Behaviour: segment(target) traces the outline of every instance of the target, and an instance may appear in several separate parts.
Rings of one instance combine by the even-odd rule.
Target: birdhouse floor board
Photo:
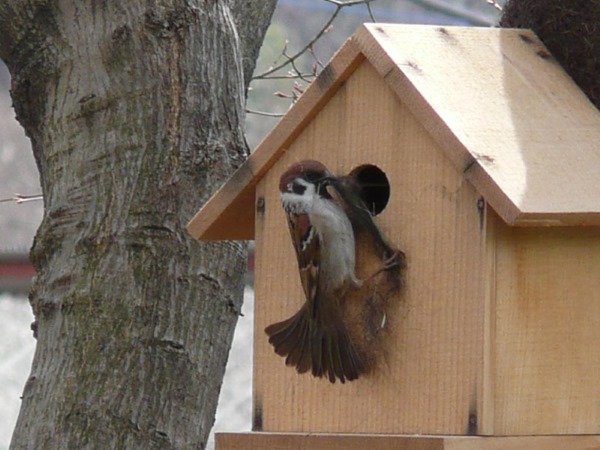
[[[349,435],[327,434],[295,434],[261,433],[252,432],[248,433],[216,433],[216,450],[361,450],[518,450],[587,450],[600,447],[600,436],[537,436],[515,437],[468,437],[446,436],[411,436],[389,435]]]

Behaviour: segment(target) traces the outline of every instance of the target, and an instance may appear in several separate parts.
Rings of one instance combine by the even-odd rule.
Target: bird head
[[[327,196],[325,187],[331,179],[332,175],[323,164],[315,160],[306,160],[294,164],[287,169],[282,175],[280,179],[279,189],[282,194],[286,193],[300,195],[312,195],[316,192]]]

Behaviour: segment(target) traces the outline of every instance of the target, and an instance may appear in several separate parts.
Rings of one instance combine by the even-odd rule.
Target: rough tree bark
[[[243,68],[250,74],[276,0],[250,2],[218,0],[107,0],[3,0],[0,4],[0,55],[11,70],[13,100],[18,118],[31,140],[44,192],[45,214],[30,254],[38,274],[30,296],[38,342],[11,449],[148,449],[203,448],[211,426],[233,331],[241,305],[245,254],[244,244],[231,242],[200,244],[189,237],[183,226],[220,183],[241,163],[247,153],[242,128],[244,95]],[[255,11],[253,23],[242,22],[245,16],[229,6]]]

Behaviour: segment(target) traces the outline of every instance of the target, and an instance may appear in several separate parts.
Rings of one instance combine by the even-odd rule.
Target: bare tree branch
[[[368,13],[369,13],[370,19],[372,22],[376,22],[374,15],[372,11],[370,2],[367,2],[366,5]]]
[[[286,55],[287,44],[282,53],[282,55],[287,59],[282,63],[271,68],[261,74],[254,76],[253,80],[265,79],[270,75],[291,64],[294,68],[294,62],[311,48],[327,31],[343,7],[344,6],[337,6],[335,10],[322,28],[317,33],[302,49],[292,56]],[[362,0],[362,2],[367,1],[371,1],[369,0]],[[332,0],[325,0],[330,1]]]
[[[364,4],[368,10],[370,18],[374,21],[374,17],[370,5],[373,0],[323,0],[326,2],[335,5],[335,9],[324,24],[308,43],[301,49],[292,55],[288,54],[288,42],[286,41],[280,56],[269,69],[253,77],[251,81],[274,80],[288,79],[293,80],[300,80],[308,84],[314,80],[320,71],[325,66],[318,57],[315,52],[315,45],[332,27],[335,20],[343,8]],[[295,102],[304,91],[306,87],[296,81],[293,86],[290,93],[276,92],[274,95],[281,98],[291,99],[292,103]],[[298,65],[298,61],[304,54],[310,54],[313,60],[312,69],[309,71],[302,71]],[[247,113],[273,117],[280,117],[282,114],[246,109]],[[290,68],[286,75],[275,74],[286,67]],[[283,58],[282,62],[279,61]]]
[[[28,195],[24,195],[16,193],[14,197],[4,198],[5,199],[0,199],[0,203],[13,202],[17,203],[18,204],[33,201],[43,200],[43,194]]]
[[[344,1],[340,0],[325,0],[326,2],[331,3],[339,7],[340,8],[348,6],[354,6],[360,4],[367,4],[374,0],[348,0]]]
[[[495,1],[493,0],[486,0],[486,4],[487,3],[492,6],[499,11],[502,12],[503,10],[502,6]]]
[[[344,7],[348,7],[363,4],[367,5],[371,18],[373,18],[369,3],[375,0],[348,0],[344,1],[340,0],[323,0],[336,6],[336,8],[326,22],[310,41],[300,50],[293,55],[287,55],[287,41],[281,55],[285,57],[285,61],[275,66],[260,74],[253,77],[253,80],[272,79],[270,75],[287,66],[291,65],[299,76],[297,77],[302,79],[301,72],[297,70],[294,66],[295,61],[303,55],[308,52],[314,55],[313,48],[314,44],[325,34],[329,31],[334,21]],[[320,62],[317,63],[322,66]]]
[[[247,108],[245,113],[260,115],[260,116],[275,117],[282,117],[286,114],[284,113],[274,113],[262,111],[254,110]]]

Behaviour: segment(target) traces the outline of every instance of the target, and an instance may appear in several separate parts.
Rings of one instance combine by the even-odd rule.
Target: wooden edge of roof
[[[581,212],[533,212],[521,210],[497,184],[480,163],[469,151],[438,112],[428,101],[420,90],[415,86],[401,67],[401,63],[393,59],[394,52],[388,47],[388,38],[384,24],[365,24],[353,34],[353,40],[370,63],[437,143],[445,150],[445,154],[465,177],[477,190],[485,200],[508,225],[525,227],[534,226],[583,226],[600,224],[600,215],[597,211]],[[503,33],[518,33],[521,37],[526,34],[529,39],[545,49],[543,44],[532,30],[524,29],[504,28],[496,31]],[[444,34],[454,27],[428,26]],[[405,66],[410,67],[412,61],[406,61]],[[582,98],[587,103],[587,98],[582,92]]]
[[[446,150],[445,154],[452,162],[478,190],[493,207],[503,220],[510,225],[516,225],[521,212],[515,204],[500,190],[491,190],[484,188],[494,183],[477,162],[445,121],[440,117],[438,113],[402,70],[398,69],[398,64],[386,49],[385,40],[385,30],[377,24],[366,24],[357,30],[353,36],[357,46],[390,87],[440,146]],[[481,182],[484,177],[486,182]]]
[[[221,187],[195,215],[187,225],[188,232],[194,237],[201,240],[254,240],[255,187],[258,182],[333,95],[364,58],[351,37],[341,48],[306,91],[226,183]]]
[[[289,111],[266,137],[248,159],[191,220],[188,225],[188,230],[196,239],[215,240],[229,239],[250,240],[254,239],[255,187],[259,181],[328,101],[362,61],[367,59],[385,81],[445,152],[457,169],[461,171],[505,222],[510,225],[526,226],[595,225],[600,224],[600,215],[597,211],[570,213],[546,211],[542,213],[520,210],[500,188],[447,124],[405,73],[400,62],[393,60],[393,43],[386,35],[385,25],[370,24],[361,26],[336,54],[328,65]],[[509,32],[527,33],[536,36],[529,30],[504,29]],[[443,27],[438,27],[440,32],[448,31]],[[410,67],[410,60],[405,64]]]

